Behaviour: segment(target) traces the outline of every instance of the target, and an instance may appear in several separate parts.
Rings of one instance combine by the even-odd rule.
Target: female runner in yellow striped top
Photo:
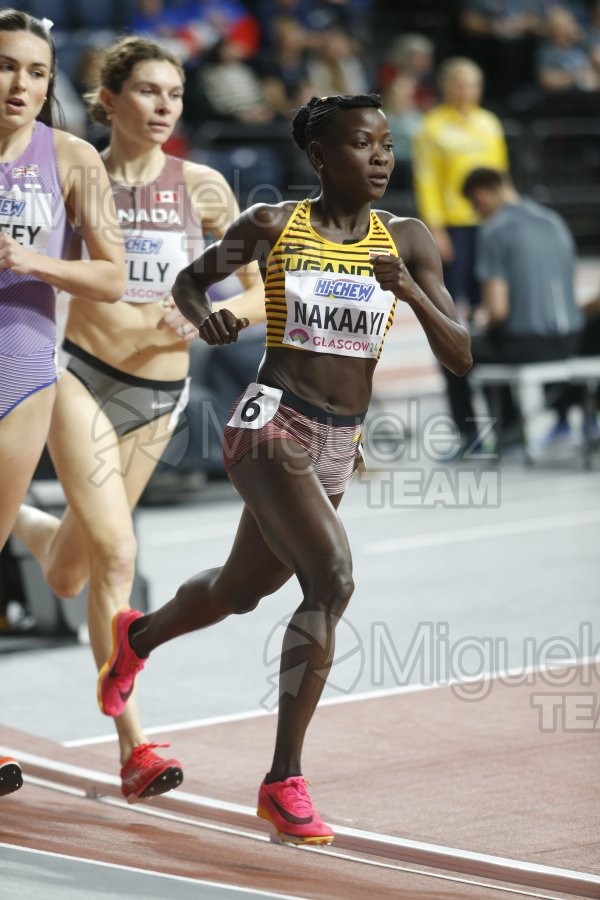
[[[383,195],[393,166],[392,138],[377,95],[314,98],[295,115],[294,136],[320,176],[321,191],[315,200],[255,206],[238,217],[221,240],[180,273],[173,288],[174,301],[208,344],[230,343],[241,325],[231,311],[212,311],[205,289],[237,267],[258,259],[264,276],[268,327],[267,348],[256,379],[234,406],[224,437],[224,453],[229,476],[245,503],[231,554],[224,565],[197,575],[180,587],[172,601],[148,617],[130,609],[115,616],[113,652],[99,677],[99,695],[106,713],[119,709],[146,657],[156,646],[181,634],[212,625],[232,613],[248,612],[295,574],[304,597],[286,629],[281,656],[278,727],[273,763],[259,790],[258,814],[273,824],[281,839],[296,843],[330,843],[334,834],[314,810],[302,776],[301,753],[306,730],[321,695],[333,658],[335,626],[353,593],[351,553],[337,509],[354,469],[362,423],[370,400],[373,372],[397,302],[408,303],[417,316],[438,359],[457,374],[465,374],[471,363],[469,335],[458,321],[452,300],[444,287],[440,257],[432,237],[421,222],[370,208]]]

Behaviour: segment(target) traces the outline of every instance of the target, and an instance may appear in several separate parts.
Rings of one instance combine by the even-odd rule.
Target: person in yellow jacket
[[[426,223],[435,238],[444,266],[444,277],[450,293],[458,303],[467,303],[471,310],[479,304],[479,286],[475,276],[475,244],[478,221],[475,211],[462,193],[462,185],[469,172],[479,166],[488,166],[505,172],[508,168],[508,155],[501,122],[494,114],[480,106],[483,89],[483,73],[475,63],[464,57],[453,57],[444,61],[439,68],[439,79],[442,101],[425,115],[422,126],[413,139],[413,163],[415,198],[419,217]],[[450,407],[456,422],[464,419],[456,407],[461,392],[456,389],[455,376],[443,369],[447,382]],[[474,425],[463,437],[465,443],[471,443],[476,434]]]
[[[504,171],[508,168],[507,151],[501,123],[495,115],[479,105],[483,89],[483,75],[481,69],[468,58],[454,57],[443,62],[438,73],[443,100],[424,116],[422,127],[414,137],[413,164],[415,179],[415,196],[419,215],[434,234],[444,264],[457,263],[460,256],[469,256],[467,248],[474,242],[474,234],[478,221],[475,212],[462,193],[462,186],[467,175],[476,167],[484,165]],[[455,300],[461,296],[473,302],[465,280],[454,287],[451,279]],[[461,258],[460,265],[450,266],[464,271],[468,268]]]

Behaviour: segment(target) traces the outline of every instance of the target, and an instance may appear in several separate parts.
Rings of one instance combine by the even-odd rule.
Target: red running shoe
[[[122,768],[120,774],[122,781],[122,793],[130,804],[162,794],[179,786],[183,780],[183,774],[180,761],[173,759],[163,759],[154,752],[154,748],[169,747],[171,744],[144,743],[135,747],[128,760]]]
[[[15,759],[8,757],[0,757],[0,797],[7,795],[21,788],[23,782],[22,771],[20,765]]]
[[[141,612],[131,609],[125,609],[117,612],[112,618],[112,631],[113,645],[110,657],[100,670],[97,683],[97,696],[100,709],[106,716],[117,717],[124,712],[128,699],[133,691],[136,674],[143,669],[146,660],[138,657],[129,644],[128,631],[131,623],[142,616]]]
[[[284,842],[299,844],[330,844],[334,838],[333,830],[323,822],[315,810],[307,790],[305,779],[301,776],[293,776],[281,781],[268,784],[263,782],[259,790],[257,815],[271,823],[275,828],[280,839]]]

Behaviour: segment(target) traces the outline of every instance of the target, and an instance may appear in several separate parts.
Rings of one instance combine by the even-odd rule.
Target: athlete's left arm
[[[444,284],[441,259],[432,235],[423,223],[415,219],[391,219],[386,225],[395,241],[399,257],[379,255],[373,262],[374,275],[384,289],[392,291],[399,300],[408,303],[421,323],[433,352],[439,361],[455,375],[464,375],[472,365],[469,334],[459,321],[453,301]]]
[[[203,223],[204,230],[209,232],[218,240],[222,238],[229,226],[239,215],[239,208],[233,192],[224,177],[217,171],[209,167],[187,163],[183,169],[191,198],[199,218]],[[218,303],[218,309],[230,309],[237,318],[247,318],[250,324],[256,324],[265,321],[265,307],[264,286],[257,261],[241,267],[235,272],[244,290]]]

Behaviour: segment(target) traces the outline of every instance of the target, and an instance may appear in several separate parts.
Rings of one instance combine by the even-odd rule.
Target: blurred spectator
[[[184,26],[187,19],[187,11],[184,4],[175,4],[169,3],[164,0],[137,0],[131,23],[132,30],[138,33],[154,37],[174,37],[179,29]]]
[[[425,114],[422,127],[415,137],[413,148],[416,201],[419,215],[434,234],[445,268],[445,282],[455,301],[467,301],[472,308],[479,303],[479,289],[474,277],[475,233],[478,220],[474,210],[462,194],[462,184],[467,173],[480,164],[505,169],[508,165],[507,151],[501,124],[497,117],[479,105],[483,89],[483,76],[479,67],[470,60],[459,56],[445,60],[438,71],[442,102]]]
[[[233,40],[245,48],[246,55],[255,53],[258,48],[260,35],[257,21],[250,14],[247,8],[241,0],[182,0],[176,3],[165,0],[137,0],[137,9],[131,23],[132,30],[137,33],[160,39],[186,59],[211,48],[223,39]]]
[[[88,118],[85,106],[80,96],[66,73],[59,68],[56,77],[55,98],[63,115],[65,129],[78,137],[85,138],[87,133],[87,122]]]
[[[188,18],[186,5],[182,3],[171,3],[166,0],[136,0],[135,8],[130,25],[133,32],[143,36],[160,40],[176,53],[185,58],[198,50],[198,39],[187,31]]]
[[[515,92],[533,81],[534,36],[539,20],[535,7],[535,0],[461,0],[460,7],[459,25],[463,36],[463,52],[481,66],[486,75],[487,97],[491,100],[504,102]]]
[[[280,17],[293,18],[306,28],[310,30],[310,13],[314,5],[313,0],[254,0],[253,7],[259,23],[263,46],[269,52],[274,43],[274,24]]]
[[[372,4],[373,0],[249,0],[249,4],[256,14],[258,18],[265,48],[270,48],[274,40],[273,23],[280,16],[292,16],[310,31],[317,32],[338,25],[355,32],[360,29],[365,13]]]
[[[285,131],[285,149],[290,145],[289,128],[282,117],[271,108],[259,77],[246,57],[246,48],[233,40],[222,40],[208,53],[195,61],[194,68],[188,67],[184,104],[185,122],[191,130],[191,158],[216,168],[233,187],[241,207],[264,200],[281,199],[287,153],[283,146],[281,131]]]
[[[596,80],[600,83],[600,0],[595,1],[590,11],[590,21],[586,36],[587,40],[587,47],[591,62],[594,68]]]
[[[592,61],[585,45],[583,31],[574,16],[566,9],[556,7],[549,14],[543,28],[545,36],[538,49],[536,64],[536,73],[539,86],[548,92],[554,93],[572,90],[594,90],[598,84]]]
[[[308,63],[308,76],[315,94],[319,96],[351,94],[363,94],[369,90],[369,81],[361,59],[361,52],[357,43],[348,32],[335,25],[321,32],[317,47]]]
[[[508,174],[492,168],[479,167],[467,175],[463,191],[483,221],[478,238],[477,275],[482,283],[483,303],[475,318],[480,331],[472,336],[473,363],[490,362],[513,364],[562,359],[573,355],[578,349],[584,317],[575,300],[574,283],[576,252],[573,238],[564,220],[556,213],[517,193]],[[503,394],[497,434],[500,447],[522,442],[517,413],[508,387]],[[462,389],[462,408],[457,423],[463,436],[472,440],[474,417],[467,378],[458,380]]]
[[[80,97],[84,97],[95,90],[100,82],[100,72],[104,55],[104,51],[101,47],[87,46],[82,49],[81,53],[74,66],[73,79],[73,87]],[[108,138],[107,131],[105,127],[95,122],[87,114],[85,130],[85,138],[99,149],[106,145]]]
[[[223,39],[207,54],[202,57],[195,70],[189,78],[189,84],[186,88],[185,110],[186,120],[192,125],[199,125],[205,119],[223,119],[244,123],[266,123],[275,117],[268,104],[260,80],[252,67],[245,61],[246,49],[235,41]]]
[[[309,44],[309,35],[305,27],[296,19],[290,16],[277,18],[273,24],[273,48],[254,59],[254,66],[262,82],[263,91],[271,109],[288,117],[292,110],[305,103],[315,91],[311,91],[307,65],[307,52]]]
[[[584,28],[588,25],[590,15],[589,10],[590,4],[590,0],[530,0],[535,14],[538,20],[538,25],[543,27],[543,24],[553,10],[557,8],[566,9],[579,23]]]
[[[412,191],[413,185],[412,156],[412,145],[415,134],[422,128],[423,116],[415,101],[417,83],[414,75],[408,72],[399,71],[388,84],[383,93],[383,109],[387,117],[393,138],[395,163],[390,182],[392,188]]]
[[[424,115],[422,129],[416,134],[413,146],[413,166],[415,178],[415,197],[418,215],[430,228],[438,246],[444,267],[445,284],[458,306],[466,302],[471,311],[480,303],[479,285],[475,277],[475,245],[478,219],[474,210],[462,193],[463,178],[476,166],[485,165],[504,170],[508,167],[507,150],[500,121],[491,113],[479,105],[483,89],[483,73],[471,60],[461,57],[447,59],[440,67],[439,80],[443,101]],[[442,366],[442,372],[446,380],[450,411],[458,424],[462,417],[463,393],[462,380]]]
[[[235,42],[238,46],[243,48],[246,56],[254,55],[258,50],[260,39],[260,30],[256,18],[251,15],[246,4],[240,0],[188,0],[188,12],[191,30],[199,29],[200,33],[206,28],[212,29],[216,36],[216,40],[226,39]]]
[[[503,40],[515,40],[525,35],[537,25],[537,17],[534,11],[536,5],[529,0],[474,0],[461,0],[461,13],[460,17],[462,28],[469,34],[480,36],[489,36]]]
[[[383,94],[388,86],[399,72],[408,73],[415,79],[415,87],[414,98],[416,106],[421,110],[425,111],[432,107],[437,100],[437,93],[434,74],[434,44],[426,35],[407,33],[396,38],[388,50],[378,71],[378,83],[379,91]]]
[[[103,48],[90,45],[83,47],[79,58],[76,62],[74,69],[74,85],[78,92],[82,95],[92,91],[97,88],[100,82],[100,74],[105,52]]]

